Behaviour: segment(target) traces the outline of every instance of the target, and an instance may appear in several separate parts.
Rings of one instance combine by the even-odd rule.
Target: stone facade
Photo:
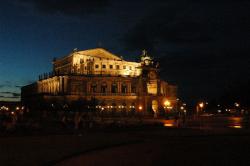
[[[158,75],[158,65],[154,63],[150,56],[144,51],[141,57],[141,62],[129,62],[101,48],[94,49],[81,51],[74,50],[71,54],[63,58],[53,60],[53,72],[39,76],[39,80],[31,85],[28,85],[22,88],[22,102],[30,108],[32,104],[43,101],[58,102],[65,102],[69,103],[78,100],[90,101],[94,99],[96,101],[95,108],[105,110],[110,110],[121,111],[119,110],[142,112],[146,113],[153,110],[156,114],[161,109],[167,108],[164,104],[166,100],[170,101],[172,109],[176,104],[176,97],[177,87],[169,84],[165,81],[161,80]]]

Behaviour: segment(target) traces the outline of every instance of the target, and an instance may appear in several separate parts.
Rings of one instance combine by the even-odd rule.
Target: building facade
[[[53,60],[53,70],[51,73],[40,75],[38,81],[32,84],[22,87],[22,94],[21,92],[22,101],[26,106],[32,108],[32,104],[48,102],[70,103],[77,100],[88,101],[95,100],[95,108],[105,111],[113,110],[114,111],[132,111],[141,112],[146,114],[152,112],[156,114],[161,110],[174,109],[176,104],[177,86],[169,85],[167,82],[160,79],[158,73],[158,66],[144,50],[140,62],[129,62],[118,56],[113,54],[102,48],[98,48],[82,51],[75,50],[67,56],[62,58]]]

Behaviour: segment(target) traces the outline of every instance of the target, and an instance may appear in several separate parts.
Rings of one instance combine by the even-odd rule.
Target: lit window
[[[96,70],[98,67],[99,69],[99,65],[95,65]]]
[[[116,65],[116,69],[120,69],[120,66],[118,65]]]
[[[102,65],[102,68],[106,68],[106,65]]]
[[[110,69],[113,69],[113,65],[110,65]]]
[[[84,60],[82,59],[80,59],[80,64],[84,63]]]

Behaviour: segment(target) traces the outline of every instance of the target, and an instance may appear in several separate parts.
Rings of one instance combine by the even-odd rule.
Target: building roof
[[[113,54],[106,50],[102,48],[94,48],[96,49],[92,49],[81,51],[77,51],[78,54],[80,54],[94,57],[106,59],[110,59],[111,61],[111,59],[116,60],[123,60],[118,56]]]

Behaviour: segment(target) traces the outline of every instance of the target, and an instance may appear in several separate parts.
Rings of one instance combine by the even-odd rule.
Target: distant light
[[[139,106],[139,110],[142,110],[142,106]]]
[[[184,107],[182,106],[179,108],[182,110],[184,110]]]
[[[218,113],[221,113],[221,110],[217,110]]]
[[[241,125],[232,125],[234,126],[230,126],[228,127],[239,129],[243,128],[242,127]]]
[[[235,106],[238,107],[240,106],[240,104],[236,102],[235,101]]]

